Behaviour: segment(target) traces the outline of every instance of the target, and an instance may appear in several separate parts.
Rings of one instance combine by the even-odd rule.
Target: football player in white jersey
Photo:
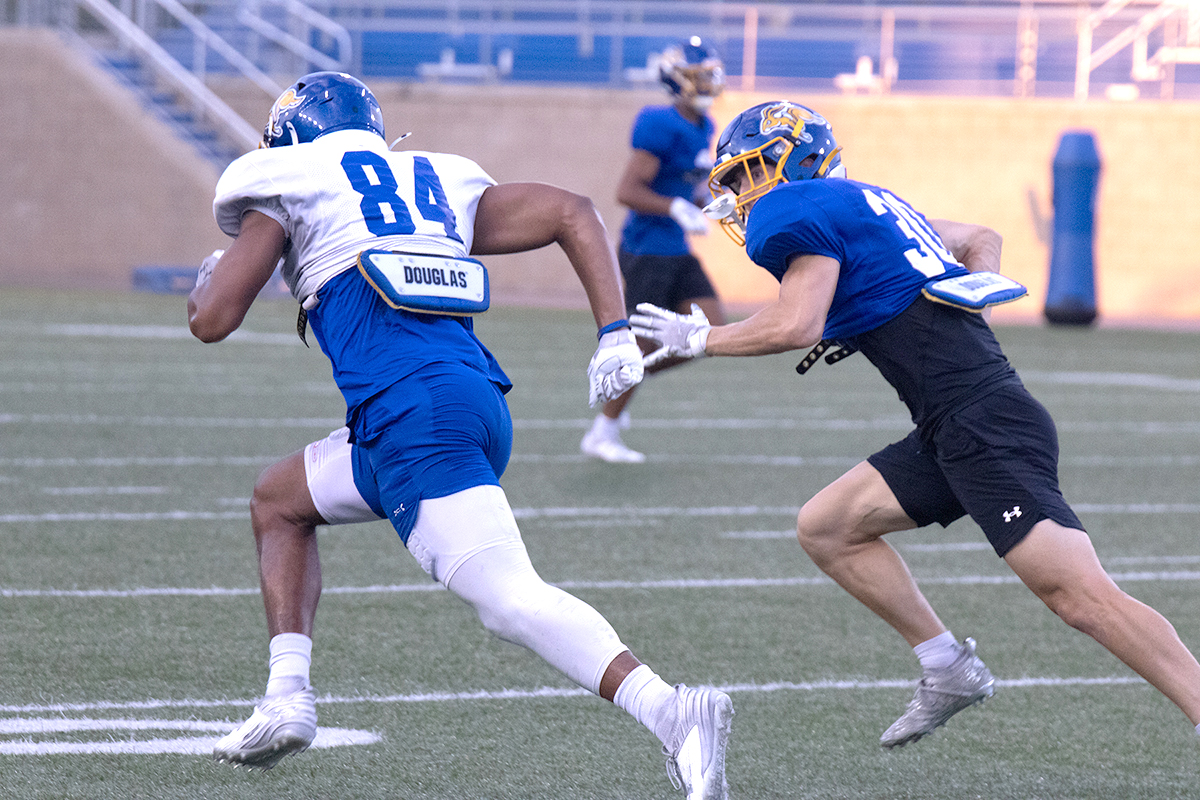
[[[499,480],[511,451],[512,424],[503,395],[512,385],[473,331],[471,315],[488,307],[486,268],[469,256],[516,252],[559,243],[585,287],[599,330],[599,346],[588,367],[590,403],[594,406],[622,394],[642,379],[642,358],[624,316],[615,257],[602,222],[589,199],[545,184],[497,184],[472,161],[448,154],[389,151],[378,103],[366,85],[348,75],[324,72],[304,76],[275,101],[261,148],[234,161],[219,181],[213,210],[220,228],[235,239],[225,252],[205,261],[188,301],[189,328],[203,342],[218,342],[236,329],[277,265],[302,308],[300,330],[310,323],[347,403],[347,427],[264,470],[250,503],[270,639],[270,670],[265,696],[245,723],[216,744],[215,759],[265,769],[311,745],[316,729],[315,695],[309,683],[313,623],[321,586],[315,526],[387,518],[428,574],[473,607],[487,629],[538,654],[577,683],[628,711],[662,741],[669,775],[693,800],[728,796],[723,764],[733,710],[729,697],[716,689],[667,684],[633,655],[598,611],[539,578],[529,559]]]

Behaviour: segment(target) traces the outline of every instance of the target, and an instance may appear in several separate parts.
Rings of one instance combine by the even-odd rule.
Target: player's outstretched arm
[[[493,186],[484,191],[477,207],[472,254],[483,255],[522,252],[557,243],[561,247],[585,288],[598,328],[623,318],[625,314],[616,256],[607,236],[607,231],[592,201],[588,198],[554,186],[538,183],[507,183]]]
[[[243,217],[239,234],[217,262],[207,280],[200,279],[189,296],[187,305],[190,330],[196,338],[208,343],[222,340],[239,327],[255,298],[270,279],[283,252],[286,234],[281,225],[273,219],[256,211],[248,211]]]
[[[778,299],[745,320],[712,328],[706,343],[706,353],[711,356],[742,356],[771,354],[813,346],[822,339],[826,317],[832,301],[840,270],[840,263],[832,258],[812,254],[793,257],[781,281]]]
[[[560,245],[585,288],[600,335],[597,349],[588,366],[589,404],[593,407],[620,396],[641,381],[644,373],[641,351],[627,325],[616,257],[601,219],[590,199],[550,185],[533,183],[494,185],[483,192],[477,208],[472,253],[478,255],[509,253],[531,250],[556,242]]]
[[[1001,254],[1002,238],[1000,234],[991,228],[982,225],[965,223],[942,219],[929,219],[930,225],[957,260],[971,272],[989,271],[999,273],[1001,269]]]

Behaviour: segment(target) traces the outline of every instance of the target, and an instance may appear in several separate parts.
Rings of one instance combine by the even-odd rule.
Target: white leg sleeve
[[[532,567],[503,490],[496,486],[480,486],[441,499],[423,500],[408,547],[432,576],[475,609],[485,627],[503,639],[528,648],[578,684],[596,694],[607,665],[626,648],[612,627],[597,611],[579,599],[544,582]]]
[[[348,441],[349,429],[344,427],[330,433],[327,438],[308,444],[304,452],[304,464],[309,491],[315,507],[327,522],[334,525],[371,521],[381,519],[369,506],[362,497],[354,483],[352,463],[351,446]]]

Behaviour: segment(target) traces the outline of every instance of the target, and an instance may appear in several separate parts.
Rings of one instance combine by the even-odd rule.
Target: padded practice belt
[[[488,310],[490,294],[487,270],[481,262],[472,259],[367,249],[358,256],[358,270],[391,308],[421,313],[441,314],[461,316],[476,314]]]

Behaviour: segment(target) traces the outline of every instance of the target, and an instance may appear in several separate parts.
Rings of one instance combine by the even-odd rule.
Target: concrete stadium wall
[[[790,97],[820,110],[833,124],[850,177],[887,187],[927,215],[988,224],[1004,236],[1003,271],[1029,286],[1031,296],[995,310],[997,320],[1039,316],[1044,303],[1049,263],[1048,235],[1052,217],[1052,161],[1063,131],[1085,129],[1095,133],[1102,161],[1097,213],[1095,259],[1097,296],[1101,317],[1110,321],[1150,319],[1200,321],[1200,160],[1195,154],[1200,137],[1200,103],[1123,103],[1028,99],[799,96]],[[749,298],[775,292],[774,281],[738,282],[745,257],[732,243],[710,235],[698,246],[722,286],[734,285]],[[715,114],[724,122],[743,109],[773,97],[730,93],[720,99]]]
[[[852,177],[888,187],[928,215],[987,223],[1005,235],[1004,271],[1030,286],[1031,297],[997,310],[997,320],[1037,318],[1044,300],[1049,253],[1044,238],[1050,222],[1051,162],[1062,131],[1081,128],[1095,131],[1104,164],[1098,206],[1096,277],[1100,314],[1109,321],[1200,319],[1200,160],[1194,156],[1200,137],[1200,104],[1145,101],[1129,104],[1040,100],[819,95],[799,93],[790,98],[812,105],[832,121]],[[0,30],[0,65],[18,78],[12,87],[16,124],[0,128],[0,144],[7,156],[0,169],[0,285],[82,286],[126,290],[132,268],[147,263],[191,265],[227,241],[211,220],[211,200],[217,173],[180,143],[105,74],[67,50],[52,33]],[[615,241],[624,215],[612,195],[627,158],[629,125],[640,106],[664,100],[657,91],[387,83],[371,83],[384,109],[389,138],[413,131],[401,148],[457,152],[474,159],[499,180],[544,180],[593,197]],[[581,306],[584,299],[567,263],[555,247],[533,253],[489,259],[496,301]],[[694,241],[725,300],[749,309],[772,299],[778,286],[716,230]],[[272,98],[241,82],[217,82],[213,88],[250,122],[264,120]],[[720,99],[713,113],[721,125],[744,107],[773,97],[730,92]]]
[[[0,28],[0,71],[10,78],[0,139],[0,284],[64,288],[129,289],[134,266],[150,263],[194,263],[226,238],[213,228],[210,197],[218,175],[214,168],[194,156],[190,147],[177,141],[169,128],[146,112],[132,95],[50,31]]]

